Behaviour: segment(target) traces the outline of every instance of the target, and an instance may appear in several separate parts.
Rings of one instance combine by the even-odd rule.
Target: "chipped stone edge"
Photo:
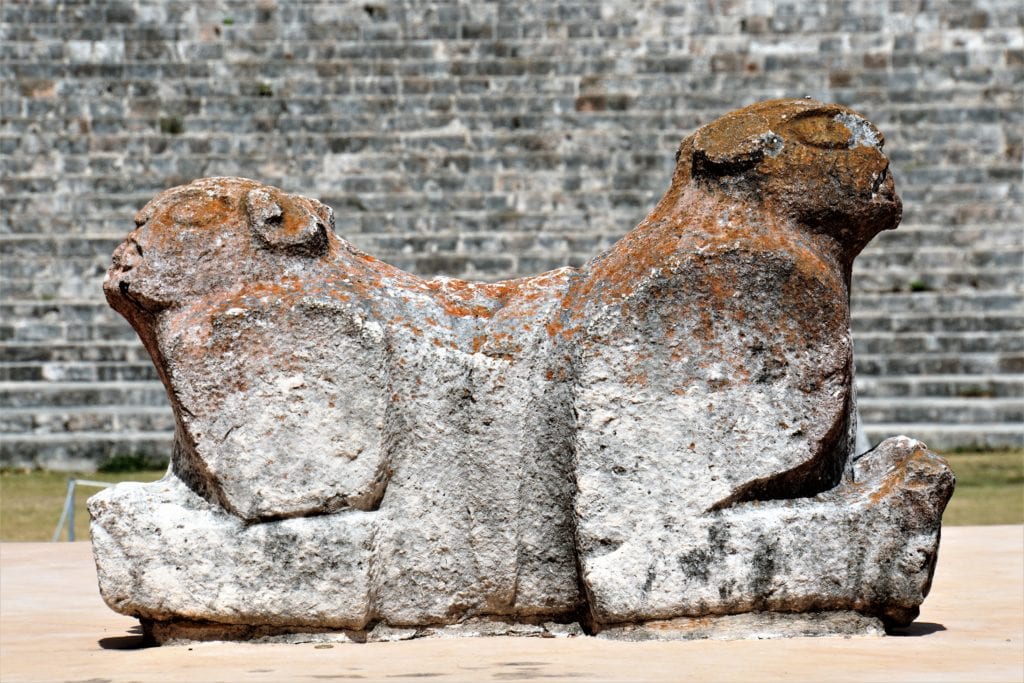
[[[693,640],[757,640],[802,637],[883,637],[886,632],[880,620],[854,611],[828,611],[809,613],[758,612],[702,617],[686,617],[607,627],[595,635],[588,635],[579,623],[544,622],[535,624],[487,619],[472,619],[456,624],[406,628],[389,626],[382,623],[366,630],[318,629],[307,627],[262,626],[182,621],[157,622],[143,619],[143,629],[147,641],[163,645],[183,645],[219,641],[244,641],[253,643],[300,644],[354,644],[429,639],[446,640],[470,637],[519,637],[564,638],[586,637],[631,642]]]
[[[596,638],[636,642],[652,640],[664,641],[685,640],[758,640],[800,637],[881,637],[886,633],[882,622],[877,618],[849,610],[800,613],[756,612],[705,617],[685,617],[609,627],[597,634]]]

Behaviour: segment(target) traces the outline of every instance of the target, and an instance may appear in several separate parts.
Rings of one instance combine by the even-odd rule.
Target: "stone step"
[[[1008,290],[1024,280],[1024,268],[1018,267],[984,268],[953,268],[933,269],[925,267],[893,267],[877,270],[862,270],[857,273],[854,286],[857,291],[870,291],[881,292],[923,290],[953,290],[957,289],[978,290]]]
[[[1019,373],[1024,373],[1024,353],[989,353],[955,354],[919,353],[915,354],[879,354],[871,355],[863,354],[855,355],[856,375],[865,377],[949,375],[993,375]]]
[[[1024,246],[1011,246],[984,248],[975,246],[968,250],[954,246],[913,248],[911,249],[891,248],[884,251],[866,251],[857,258],[858,273],[875,269],[925,269],[930,271],[937,269],[962,268],[967,270],[996,268],[1011,269],[1020,269],[1024,263]]]
[[[919,354],[1005,354],[1018,355],[1024,352],[1024,335],[1014,331],[950,331],[932,332],[928,331],[898,332],[870,329],[870,323],[878,321],[878,316],[866,313],[867,321],[854,321],[854,327],[863,327],[853,332],[855,356]]]
[[[137,335],[127,322],[119,317],[101,315],[94,321],[80,321],[57,319],[52,320],[27,318],[6,319],[0,325],[0,342],[25,342],[46,343],[54,340],[76,342],[107,342],[112,341],[127,342],[137,339]],[[28,287],[40,286],[39,280],[26,281]]]
[[[1001,223],[994,221],[985,224],[984,230],[957,227],[955,230],[947,225],[910,224],[906,220],[897,230],[883,233],[865,248],[855,265],[855,278],[861,268],[862,258],[867,255],[892,250],[918,249],[932,247],[953,247],[961,249],[971,249],[975,248],[992,249],[1002,247],[1019,248],[1021,243],[1019,223]]]
[[[89,432],[103,433],[138,432],[148,432],[159,433],[173,431],[175,426],[173,414],[169,406],[106,405],[99,406],[31,408],[8,408],[0,412],[0,433],[32,435]]]
[[[114,434],[103,432],[76,432],[63,434],[20,434],[14,435],[0,434],[0,468],[40,468],[50,470],[92,472],[112,458],[126,456],[143,461],[144,466],[156,468],[166,466],[172,451],[173,436],[172,432],[125,432]]]
[[[169,405],[163,385],[159,382],[0,382],[0,408],[7,409],[55,408],[93,405],[144,406],[156,407]]]
[[[1024,429],[1024,399],[1018,398],[926,397],[916,396],[898,397],[881,397],[859,396],[857,403],[863,424],[882,423],[900,423],[904,424],[927,423],[974,425],[1015,423],[1018,429]]]
[[[1021,291],[974,291],[968,290],[955,292],[935,291],[897,292],[855,292],[852,298],[852,316],[859,317],[881,311],[892,313],[915,313],[924,314],[969,313],[984,311],[989,313],[1004,312],[1024,312],[1024,302]]]
[[[863,426],[869,442],[873,446],[892,436],[905,435],[922,441],[932,449],[940,453],[945,453],[961,450],[980,450],[1014,448],[1024,448],[1024,428],[1019,424],[960,424],[938,423],[872,423],[864,422]]]
[[[0,363],[0,381],[25,382],[73,381],[78,382],[113,381],[121,382],[132,381],[160,381],[154,365],[147,359],[141,362],[82,362],[78,361],[64,362]]]
[[[44,322],[92,322],[99,315],[104,315],[111,320],[120,319],[120,315],[110,308],[99,291],[98,297],[90,299],[70,299],[58,301],[16,300],[12,297],[8,297],[6,301],[0,302],[0,318],[9,319],[13,316],[24,317],[32,317]]]
[[[94,362],[99,363],[150,363],[149,355],[136,337],[129,340],[82,342],[76,341],[20,342],[0,342],[0,358],[9,364]]]
[[[851,319],[851,326],[855,339],[860,332],[881,332],[912,333],[937,332],[935,333],[967,332],[1004,333],[1024,331],[1024,311],[998,312],[961,313],[954,316],[945,316],[928,313],[911,313],[895,316],[885,312],[865,313]]]
[[[957,398],[1024,398],[1024,374],[1007,374],[1005,375],[934,375],[916,376],[912,375],[875,377],[860,375],[856,378],[858,396],[875,399],[904,397]]]

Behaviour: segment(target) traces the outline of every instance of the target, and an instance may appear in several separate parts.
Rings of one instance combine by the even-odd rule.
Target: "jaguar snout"
[[[143,250],[141,245],[130,235],[126,240],[117,247],[112,256],[112,264],[106,274],[103,284],[104,292],[107,298],[112,304],[116,303],[132,305],[141,309],[149,309],[145,301],[133,292],[134,271],[143,264]]]
[[[875,195],[883,193],[883,189],[887,182],[887,180],[891,190],[893,184],[889,180],[890,173],[888,165],[880,171],[876,176],[872,186],[872,194]]]
[[[136,240],[129,236],[126,240],[115,249],[112,258],[113,263],[112,268],[118,268],[124,271],[128,271],[135,267],[143,259],[143,252],[142,248]]]

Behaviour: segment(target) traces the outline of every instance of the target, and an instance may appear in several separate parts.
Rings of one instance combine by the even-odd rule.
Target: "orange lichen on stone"
[[[922,481],[917,478],[917,472],[928,472],[946,464],[945,460],[923,447],[915,449],[904,458],[893,463],[879,483],[874,483],[870,494],[868,498],[872,504],[878,504],[887,498],[897,494],[902,494],[909,490],[930,488],[932,483],[929,477]]]

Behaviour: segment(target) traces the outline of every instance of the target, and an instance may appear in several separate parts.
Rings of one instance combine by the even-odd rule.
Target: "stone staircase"
[[[165,391],[148,356],[131,327],[101,301],[83,301],[3,303],[0,307],[3,319],[17,322],[4,325],[4,341],[0,342],[0,449],[0,463],[5,467],[46,467],[50,469],[89,471],[113,457],[131,457],[158,467],[169,458],[174,422]]]
[[[1024,448],[1024,251],[1020,224],[995,223],[967,244],[957,244],[956,228],[916,225],[878,236],[855,263],[852,329],[855,343],[859,411],[867,435],[872,444],[895,434],[907,434],[941,450]]]
[[[191,4],[164,0],[100,3],[28,0],[0,6],[0,465],[87,469],[115,456],[167,458],[173,421],[161,387],[135,334],[103,301],[99,282],[134,213],[159,190],[205,175],[243,175],[316,197],[335,207],[339,234],[377,256],[411,272],[492,280],[581,263],[607,247],[640,219],[666,187],[678,138],[731,109],[771,97],[808,95],[860,109],[883,130],[905,212],[901,228],[878,236],[856,263],[852,304],[860,410],[872,440],[903,432],[939,449],[1024,446],[1024,200],[1021,135],[1023,104],[1020,0],[970,0],[954,3],[727,2],[438,2],[338,3],[325,0]]]

